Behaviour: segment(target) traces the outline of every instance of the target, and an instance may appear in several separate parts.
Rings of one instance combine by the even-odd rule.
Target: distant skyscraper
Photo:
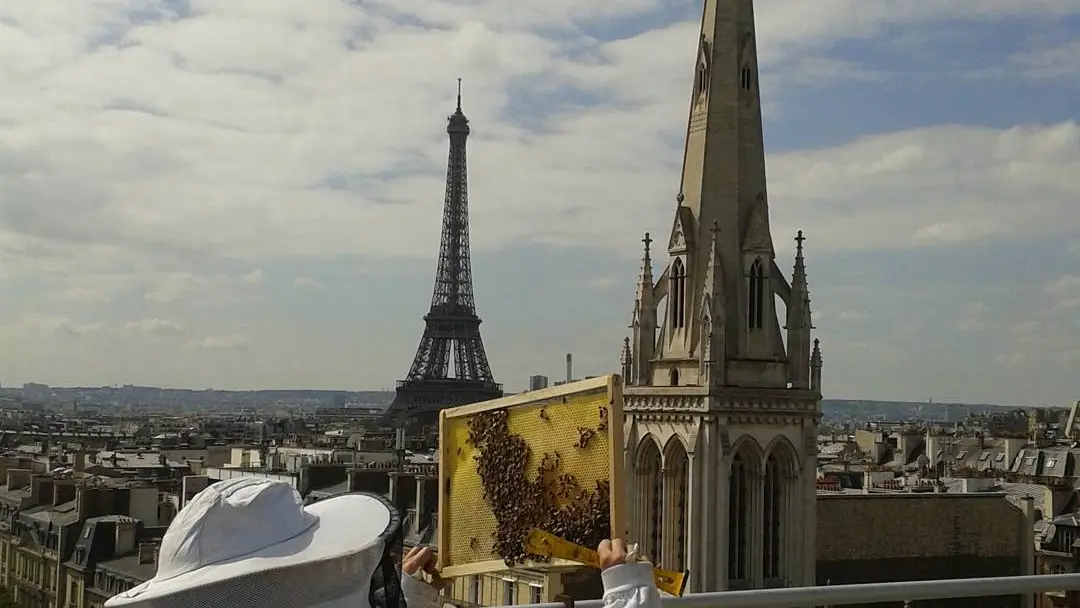
[[[549,377],[542,375],[534,375],[529,377],[529,390],[532,391],[548,388],[549,384]]]

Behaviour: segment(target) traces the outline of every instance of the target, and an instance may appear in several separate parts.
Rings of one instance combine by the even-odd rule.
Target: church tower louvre
[[[753,0],[704,0],[687,124],[683,164],[666,251],[654,247],[647,233],[630,332],[620,355],[625,381],[625,431],[631,512],[630,536],[640,543],[650,558],[667,568],[690,570],[689,592],[815,584],[816,431],[820,416],[821,351],[813,332],[802,231],[796,237],[796,254],[790,283],[778,263],[770,227]],[[652,257],[663,271],[653,281]]]

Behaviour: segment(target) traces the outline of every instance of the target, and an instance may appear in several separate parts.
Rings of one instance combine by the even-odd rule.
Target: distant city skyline
[[[272,13],[243,0],[200,8],[166,0],[131,15],[126,5],[79,3],[59,17],[39,3],[0,6],[8,32],[0,65],[6,83],[0,113],[0,383],[119,384],[222,388],[391,388],[408,370],[431,298],[446,164],[445,125],[460,75],[473,132],[469,152],[473,269],[483,336],[496,381],[518,392],[534,373],[560,379],[564,353],[573,351],[576,377],[616,372],[645,231],[660,239],[671,227],[700,4],[697,0],[615,3],[555,0],[508,11],[494,0],[431,8],[409,0],[280,2]],[[1064,0],[1033,3],[916,3],[901,10],[882,0],[842,0],[821,5],[762,0],[757,3],[773,238],[788,273],[796,229],[805,229],[810,296],[825,360],[825,398],[1067,405],[1079,397],[1080,329],[1080,116],[1073,100],[1080,96],[1080,7]]]

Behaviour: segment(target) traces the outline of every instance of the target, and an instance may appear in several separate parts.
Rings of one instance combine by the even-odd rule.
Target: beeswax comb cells
[[[572,566],[577,563],[530,554],[527,550],[528,532],[538,527],[585,546],[593,546],[616,530],[626,529],[623,513],[623,461],[621,380],[616,374],[442,411],[440,423],[439,563],[445,576],[459,576],[504,570],[510,567]]]

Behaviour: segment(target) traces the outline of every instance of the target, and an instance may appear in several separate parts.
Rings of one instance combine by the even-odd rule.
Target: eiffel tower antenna
[[[448,119],[449,150],[440,251],[430,311],[424,318],[425,329],[406,378],[398,383],[394,400],[384,417],[384,423],[399,424],[408,419],[411,425],[427,426],[437,424],[439,411],[445,408],[497,398],[503,395],[502,386],[495,382],[479,332],[481,321],[476,311],[471,272],[466,157],[466,142],[470,131],[469,122],[461,108],[461,79],[458,79],[457,109]]]

